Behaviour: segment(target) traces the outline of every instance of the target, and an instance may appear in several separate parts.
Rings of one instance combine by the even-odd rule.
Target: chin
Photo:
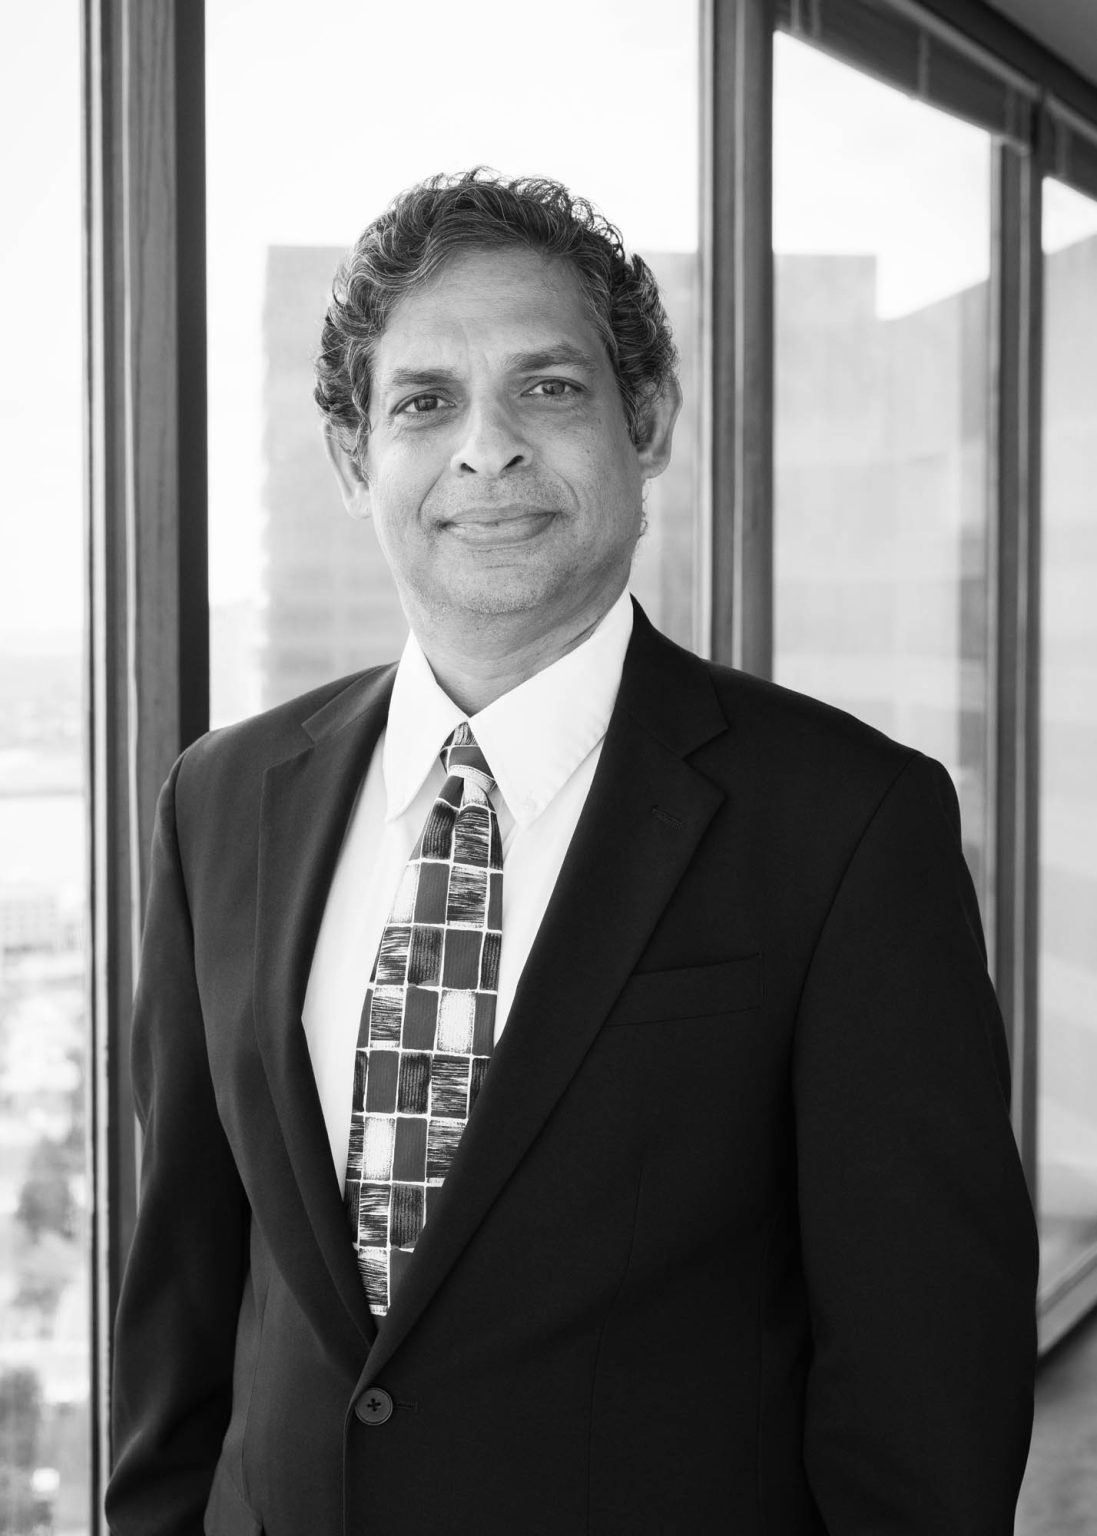
[[[499,572],[486,579],[458,586],[443,594],[435,594],[431,607],[435,613],[448,613],[454,617],[463,614],[484,618],[496,618],[550,609],[559,603],[559,590],[557,586],[533,582],[517,573]]]

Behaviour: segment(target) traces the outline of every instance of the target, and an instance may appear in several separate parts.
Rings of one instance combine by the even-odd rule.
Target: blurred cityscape
[[[86,924],[82,670],[76,635],[57,637],[45,653],[0,656],[0,1082],[0,1536],[35,1536],[87,1532],[89,1495],[89,1211],[86,1130],[87,1049]]]

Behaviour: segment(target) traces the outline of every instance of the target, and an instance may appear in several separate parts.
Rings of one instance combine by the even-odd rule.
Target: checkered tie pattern
[[[447,775],[409,860],[383,933],[364,1003],[356,1052],[349,1154],[344,1199],[362,1280],[374,1315],[385,1316],[444,1179],[481,1086],[492,1052],[501,938],[502,850],[497,814],[489,799],[495,781],[466,721],[457,727],[439,755]]]

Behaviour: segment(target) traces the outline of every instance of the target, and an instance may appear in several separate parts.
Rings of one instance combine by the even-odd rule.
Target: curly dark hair
[[[341,446],[362,465],[367,438],[373,350],[399,297],[430,279],[456,251],[519,246],[570,261],[577,276],[588,311],[614,368],[630,436],[637,446],[647,438],[647,404],[676,376],[678,357],[656,281],[640,255],[627,256],[618,230],[584,199],[573,196],[563,184],[544,178],[507,179],[482,166],[456,175],[437,175],[400,193],[387,210],[367,227],[337,271],[316,360],[315,400]]]

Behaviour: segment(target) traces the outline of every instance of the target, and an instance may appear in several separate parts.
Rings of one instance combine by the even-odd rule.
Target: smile
[[[518,544],[536,538],[556,516],[555,511],[524,507],[513,508],[478,509],[442,522],[442,530],[468,543],[478,545]]]

